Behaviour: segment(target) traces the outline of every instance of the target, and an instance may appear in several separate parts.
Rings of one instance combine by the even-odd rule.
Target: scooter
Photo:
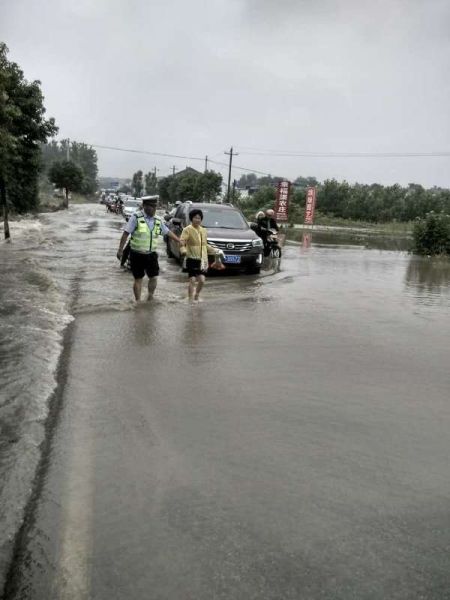
[[[275,229],[270,229],[265,241],[264,248],[264,256],[270,256],[274,258],[281,258],[281,248],[278,239],[278,233]]]

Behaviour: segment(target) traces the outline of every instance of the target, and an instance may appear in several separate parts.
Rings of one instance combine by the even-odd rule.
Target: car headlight
[[[262,239],[258,238],[259,239],[252,240],[252,246],[255,247],[263,247],[263,243]]]

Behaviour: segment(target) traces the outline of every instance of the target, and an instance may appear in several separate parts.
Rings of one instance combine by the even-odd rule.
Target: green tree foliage
[[[0,43],[0,197],[3,208],[5,224],[5,238],[9,237],[8,216],[8,203],[19,213],[35,208],[38,203],[38,180],[40,165],[39,143],[56,133],[57,129],[53,119],[45,119],[45,110],[39,81],[28,82],[17,64],[8,60],[8,48],[4,43]]]
[[[304,177],[298,176],[293,182],[294,186],[298,188],[304,188],[308,187],[317,186],[319,182],[318,181],[315,177],[307,176],[309,177]]]
[[[52,164],[56,161],[60,161],[67,160],[67,157],[81,169],[83,174],[83,184],[80,192],[86,195],[92,195],[98,188],[98,183],[97,178],[98,174],[97,157],[96,150],[84,143],[76,142],[71,142],[67,139],[60,142],[53,140],[49,143],[41,145],[41,153],[42,171],[47,177]]]
[[[361,220],[373,222],[404,221],[410,221],[420,217],[424,217],[430,211],[450,213],[450,190],[434,188],[428,190],[417,184],[409,184],[406,188],[398,185],[388,186],[383,186],[379,184],[366,185],[356,184],[352,186],[345,182],[338,182],[333,179],[324,182],[318,189],[316,208],[322,213],[332,216],[356,220]]]
[[[144,187],[143,177],[143,173],[142,170],[139,170],[133,174],[131,186],[132,188],[132,194],[133,194],[135,198],[141,197]]]
[[[403,187],[397,184],[390,186],[383,186],[379,184],[364,185],[358,183],[351,185],[347,181],[339,182],[333,178],[320,183],[313,177],[297,177],[293,184],[293,193],[291,198],[290,217],[297,222],[303,218],[307,187],[313,185],[317,187],[317,199],[316,208],[321,214],[333,217],[379,223],[393,221],[409,222],[430,212],[450,214],[450,190],[438,188],[425,189],[421,185],[413,184]],[[267,177],[258,178],[253,174],[242,176],[238,185],[257,190],[250,197],[241,200],[241,206],[248,214],[274,204],[277,177],[270,178],[270,184],[267,184]]]
[[[254,173],[249,173],[241,176],[237,182],[237,186],[242,189],[246,189],[254,187],[263,187],[272,186],[276,187],[277,184],[284,179],[284,177],[267,175],[258,178]]]
[[[155,173],[153,172],[148,172],[145,176],[145,193],[148,195],[153,195],[158,193],[158,181]]]
[[[420,254],[429,255],[450,255],[450,214],[430,212],[422,219],[418,219],[415,224],[413,229],[414,247],[414,251]]]
[[[211,170],[209,170],[199,175],[197,179],[196,186],[196,191],[197,197],[202,199],[205,202],[214,202],[219,194],[221,193],[222,181],[222,175]]]
[[[178,201],[207,202],[213,202],[221,192],[222,175],[213,171],[208,171],[201,173],[191,170],[164,178],[159,181],[159,195],[163,203],[174,203]]]
[[[97,155],[96,151],[91,147],[84,143],[72,142],[69,156],[71,161],[75,163],[82,171],[83,175],[83,181],[81,193],[88,195],[93,194],[97,191],[98,187],[97,176],[98,176]]]
[[[65,207],[68,207],[69,192],[82,192],[84,181],[82,169],[72,161],[55,161],[50,168],[48,175],[50,180],[57,187],[65,190]]]

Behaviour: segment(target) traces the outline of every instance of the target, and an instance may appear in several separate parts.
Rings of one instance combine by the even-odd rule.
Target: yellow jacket
[[[210,246],[207,242],[207,229],[201,226],[196,229],[193,225],[189,225],[183,229],[180,237],[181,243],[180,250],[181,254],[185,254],[188,258],[206,260],[208,255],[216,255],[220,252],[217,248]]]

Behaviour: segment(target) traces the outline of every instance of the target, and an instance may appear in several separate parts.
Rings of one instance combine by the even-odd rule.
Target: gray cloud
[[[378,159],[287,158],[244,155],[245,148],[324,152],[426,152],[450,149],[449,84],[450,47],[447,35],[450,11],[448,1],[389,1],[369,2],[321,0],[314,2],[290,0],[213,0],[209,2],[92,0],[62,3],[57,0],[15,0],[0,6],[3,37],[10,48],[10,57],[20,63],[28,77],[41,79],[48,109],[60,125],[60,135],[95,143],[195,156],[215,155],[218,160],[227,159],[221,152],[233,144],[241,153],[235,164],[292,177],[299,174],[361,181],[400,182],[418,181],[426,185],[450,185],[450,158]],[[123,176],[136,169],[156,166],[166,174],[173,164],[181,168],[189,161],[149,157],[99,150],[101,172]]]

